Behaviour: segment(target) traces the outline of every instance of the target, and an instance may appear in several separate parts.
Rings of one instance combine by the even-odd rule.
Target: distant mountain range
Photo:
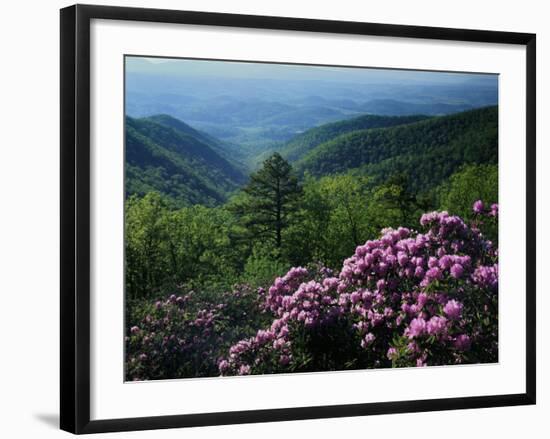
[[[159,114],[167,114],[217,138],[229,145],[237,146],[230,155],[251,167],[257,164],[252,158],[268,150],[276,150],[302,132],[324,124],[358,117],[366,114],[397,116],[424,114],[430,116],[451,114],[498,103],[498,82],[495,75],[460,74],[436,72],[405,72],[389,70],[332,68],[315,66],[269,65],[258,63],[205,62],[180,60],[155,63],[142,59],[129,57],[128,64],[125,99],[126,115],[137,118],[148,117]]]
[[[444,115],[459,112],[475,108],[473,105],[466,103],[446,103],[442,102],[424,103],[406,102],[390,99],[377,99],[366,102],[358,107],[363,112],[381,115],[409,115],[414,114],[437,115]]]
[[[145,118],[126,118],[126,183],[127,195],[142,194],[155,190],[163,193],[178,205],[201,204],[214,205],[223,203],[233,191],[245,184],[249,170],[242,162],[257,161],[276,149],[292,163],[298,174],[303,176],[306,172],[314,176],[351,172],[370,175],[374,182],[380,182],[396,173],[406,173],[409,177],[409,185],[416,191],[428,190],[438,185],[466,163],[498,163],[498,108],[494,106],[443,116],[417,115],[401,116],[365,115],[322,125],[298,134],[280,147],[255,151],[256,156],[247,151],[248,157],[236,145],[220,140],[173,117],[166,115],[157,115]]]

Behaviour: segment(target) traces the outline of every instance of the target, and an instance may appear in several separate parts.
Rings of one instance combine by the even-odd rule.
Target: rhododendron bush
[[[180,295],[173,294],[164,300],[148,303],[127,317],[129,329],[125,339],[126,347],[126,379],[135,380],[165,379],[181,377],[218,376],[218,360],[227,350],[234,340],[251,333],[260,325],[266,322],[266,316],[258,312],[260,299],[256,291],[244,284],[220,296],[216,304],[192,290]]]
[[[345,260],[338,272],[319,265],[291,268],[284,276],[276,278],[269,288],[254,290],[242,286],[222,296],[217,304],[194,302],[192,293],[172,297],[151,305],[136,324],[130,327],[127,336],[127,376],[131,379],[153,379],[173,377],[259,374],[270,373],[485,363],[498,361],[498,247],[482,234],[485,227],[498,227],[498,205],[485,206],[481,200],[473,205],[474,218],[471,224],[444,211],[423,214],[417,231],[406,228],[384,229],[378,239],[368,241],[356,248],[355,253]]]

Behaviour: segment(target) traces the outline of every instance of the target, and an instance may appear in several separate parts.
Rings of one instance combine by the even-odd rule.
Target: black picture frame
[[[137,430],[310,419],[330,417],[341,417],[536,404],[536,322],[535,310],[536,232],[535,223],[536,95],[536,35],[528,33],[520,33],[352,22],[185,11],[82,5],[74,5],[61,10],[60,20],[61,148],[61,216],[60,359],[60,428],[77,434]],[[187,414],[120,419],[90,420],[90,121],[90,23],[91,19],[119,20],[285,30],[425,39],[511,44],[526,46],[526,160],[527,166],[526,257],[526,393],[503,395],[306,407],[215,413]]]

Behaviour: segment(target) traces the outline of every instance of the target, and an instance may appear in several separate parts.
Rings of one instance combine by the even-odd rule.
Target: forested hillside
[[[295,137],[284,146],[280,151],[282,156],[291,161],[295,161],[301,158],[310,151],[319,145],[336,137],[343,134],[355,131],[376,128],[388,127],[416,122],[427,118],[427,116],[418,115],[401,117],[394,117],[374,115],[365,115],[359,117],[327,124],[309,130]]]
[[[176,206],[195,204],[213,205],[223,202],[229,193],[245,182],[245,175],[240,167],[221,155],[221,144],[214,139],[193,129],[182,122],[168,116],[157,116],[149,118],[137,119],[126,117],[126,196],[135,194],[142,196],[151,191],[156,191],[168,196]]]
[[[415,191],[422,191],[436,186],[465,164],[487,163],[495,165],[498,161],[498,107],[487,107],[448,116],[436,117],[410,124],[387,128],[360,130],[338,136],[317,146],[293,164],[302,176],[306,171],[315,177],[352,171],[371,176],[375,181],[382,181],[390,175],[399,173],[408,175],[409,188]]]
[[[367,175],[374,184],[382,183],[391,175],[401,174],[407,176],[409,189],[419,193],[434,188],[465,164],[496,164],[498,160],[498,107],[488,107],[445,116],[431,117],[422,115],[402,116],[366,115],[316,127],[296,136],[280,150],[280,154],[291,163],[300,177],[307,173],[315,177],[338,174]],[[244,184],[250,171],[242,162],[243,158],[234,152],[235,147],[168,115],[156,115],[146,118],[135,119],[128,116],[126,125],[127,159],[126,168],[127,196],[134,194],[142,196],[154,190],[163,194],[176,206],[197,204],[218,205],[226,201],[229,194]],[[267,151],[247,158],[249,162],[260,162],[271,154]]]
[[[172,128],[178,131],[189,135],[207,145],[237,168],[246,174],[246,168],[240,162],[235,159],[241,152],[239,147],[222,141],[215,137],[205,132],[197,130],[178,119],[166,114],[160,114],[149,117],[148,119],[164,126]]]

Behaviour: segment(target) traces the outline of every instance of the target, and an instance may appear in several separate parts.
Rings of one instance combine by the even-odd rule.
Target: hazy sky
[[[278,64],[261,63],[159,58],[133,57],[127,56],[126,61],[126,70],[127,74],[138,73],[159,76],[182,77],[213,77],[243,79],[252,79],[315,80],[338,82],[367,83],[386,83],[457,84],[471,81],[488,85],[497,85],[498,75],[492,74],[481,74],[437,72],[367,68]]]

